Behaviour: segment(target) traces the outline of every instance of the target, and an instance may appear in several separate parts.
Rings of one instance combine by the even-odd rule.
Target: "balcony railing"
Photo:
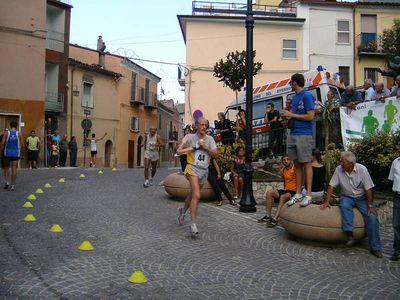
[[[64,34],[60,32],[55,31],[48,29],[46,35],[46,48],[52,50],[59,52],[64,52]]]
[[[376,33],[360,33],[356,38],[356,40],[358,55],[383,55],[382,49],[379,43]]]
[[[64,94],[55,92],[46,92],[45,103],[45,111],[59,112],[63,112],[64,108]]]
[[[240,3],[227,3],[219,2],[197,1],[192,1],[192,15],[226,15],[230,16],[239,15],[245,15],[247,11],[247,7],[246,4]],[[292,17],[296,17],[296,7],[286,6],[274,6],[253,4],[253,14],[256,16],[273,16]]]

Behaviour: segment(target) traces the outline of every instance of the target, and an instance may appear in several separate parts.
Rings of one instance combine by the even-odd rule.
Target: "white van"
[[[281,80],[253,88],[253,127],[252,129],[253,135],[268,132],[271,128],[264,122],[264,118],[266,111],[266,107],[268,103],[273,103],[275,108],[280,111],[289,105],[294,94],[289,83],[291,78]],[[331,73],[319,66],[317,70],[310,71],[303,73],[305,80],[305,86],[312,94],[317,104],[326,102],[326,93],[331,90],[333,92],[335,99],[340,100],[340,96],[344,89],[344,85],[339,75],[335,74],[331,77]],[[226,118],[235,121],[239,109],[246,109],[246,93],[239,94],[238,101],[234,100],[228,105],[225,112]],[[322,125],[318,123],[318,115],[317,117],[317,130]],[[259,137],[266,141],[261,144],[266,144],[267,137]],[[264,146],[258,144],[258,148]],[[253,136],[253,145],[255,141]],[[284,121],[282,125],[286,125]]]

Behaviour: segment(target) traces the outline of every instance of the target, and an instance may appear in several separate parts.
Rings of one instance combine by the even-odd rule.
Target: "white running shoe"
[[[179,209],[178,207],[178,223],[179,225],[183,225],[185,217],[185,215],[184,208],[180,207]]]
[[[144,184],[142,185],[145,187],[150,187],[150,185],[149,180],[145,180]]]
[[[301,207],[305,207],[312,203],[312,199],[311,196],[305,196],[301,202],[300,205]]]
[[[152,186],[153,186],[153,180],[151,177],[149,180],[149,185]]]
[[[297,202],[298,202],[302,201],[303,197],[303,195],[301,194],[296,194],[286,203],[288,207],[289,206],[290,206],[296,203]]]
[[[192,236],[194,236],[198,234],[199,234],[199,232],[195,223],[192,223],[190,226],[190,232]]]

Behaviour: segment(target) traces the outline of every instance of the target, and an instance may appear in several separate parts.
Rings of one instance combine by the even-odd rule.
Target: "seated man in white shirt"
[[[377,216],[377,209],[373,204],[373,195],[372,191],[374,184],[365,166],[356,162],[356,157],[352,152],[346,151],[341,153],[340,164],[336,169],[332,177],[327,190],[325,201],[319,208],[324,209],[330,206],[330,200],[335,188],[340,186],[341,192],[339,203],[342,220],[342,230],[349,236],[345,245],[350,246],[354,244],[355,240],[353,236],[353,222],[354,218],[353,209],[354,207],[359,210],[363,217],[368,237],[371,254],[378,258],[382,258],[381,243],[379,233],[379,222]]]

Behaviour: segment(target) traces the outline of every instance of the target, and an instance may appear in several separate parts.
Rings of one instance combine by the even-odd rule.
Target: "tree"
[[[235,92],[237,101],[238,92],[244,87],[246,78],[246,51],[243,50],[242,52],[237,51],[233,52],[229,52],[226,57],[226,62],[222,58],[215,64],[214,69],[214,76],[220,79],[218,81],[223,82],[223,85],[228,87]],[[255,76],[262,67],[263,64],[259,62],[253,62],[253,76]],[[256,55],[256,51],[253,51],[253,59]]]
[[[384,53],[386,53],[388,60],[389,60],[396,56],[400,56],[400,19],[394,19],[392,28],[388,29],[384,29],[381,35],[380,36],[381,46],[382,48]]]

